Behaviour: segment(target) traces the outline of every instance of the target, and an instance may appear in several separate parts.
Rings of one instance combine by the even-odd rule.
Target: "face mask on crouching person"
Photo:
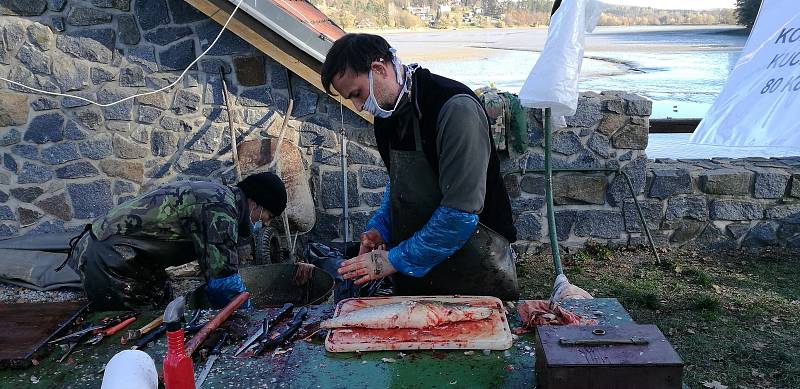
[[[389,48],[393,56],[392,61],[397,83],[401,85],[401,89],[393,105],[391,110],[382,109],[379,104],[375,96],[374,89],[373,72],[371,69],[368,74],[369,86],[369,95],[364,104],[363,109],[378,118],[389,118],[397,108],[405,95],[410,91],[412,75],[419,65],[414,64],[404,67],[402,62],[396,54],[395,48]],[[405,77],[402,76],[405,72]]]

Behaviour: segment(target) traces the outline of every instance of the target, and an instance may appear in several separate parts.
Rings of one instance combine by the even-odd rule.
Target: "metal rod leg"
[[[544,108],[544,136],[545,140],[544,149],[545,179],[545,190],[547,209],[548,228],[554,267],[556,276],[563,274],[559,250],[554,212],[554,206],[552,188],[551,144],[551,112],[550,108]]]

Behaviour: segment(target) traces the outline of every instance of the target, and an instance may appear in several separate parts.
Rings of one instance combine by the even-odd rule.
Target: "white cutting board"
[[[342,316],[358,309],[408,301],[434,301],[457,304],[466,304],[476,307],[488,307],[494,310],[487,320],[455,322],[436,327],[421,329],[388,329],[340,328],[329,331],[325,341],[326,350],[333,352],[373,351],[388,350],[452,349],[505,350],[512,346],[512,336],[502,303],[498,298],[487,296],[392,296],[388,297],[354,298],[343,300],[337,305],[333,317]]]

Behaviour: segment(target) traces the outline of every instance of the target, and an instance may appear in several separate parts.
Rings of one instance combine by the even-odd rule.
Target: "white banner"
[[[753,147],[753,157],[758,154],[770,156],[800,155],[800,0],[763,0],[758,17],[740,58],[733,69],[725,86],[691,137],[691,143],[732,147]]]

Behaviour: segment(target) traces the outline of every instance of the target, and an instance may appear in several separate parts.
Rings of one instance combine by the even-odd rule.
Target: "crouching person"
[[[235,186],[227,186],[219,183],[186,181],[169,183],[112,208],[106,215],[87,227],[82,234],[73,239],[74,244],[66,262],[80,274],[87,297],[98,309],[122,309],[155,307],[163,304],[168,276],[164,269],[197,260],[207,282],[206,295],[214,308],[220,308],[246,289],[238,272],[238,246],[241,241],[282,213],[286,206],[287,196],[284,184],[279,177],[271,173],[259,173],[247,177]]]

